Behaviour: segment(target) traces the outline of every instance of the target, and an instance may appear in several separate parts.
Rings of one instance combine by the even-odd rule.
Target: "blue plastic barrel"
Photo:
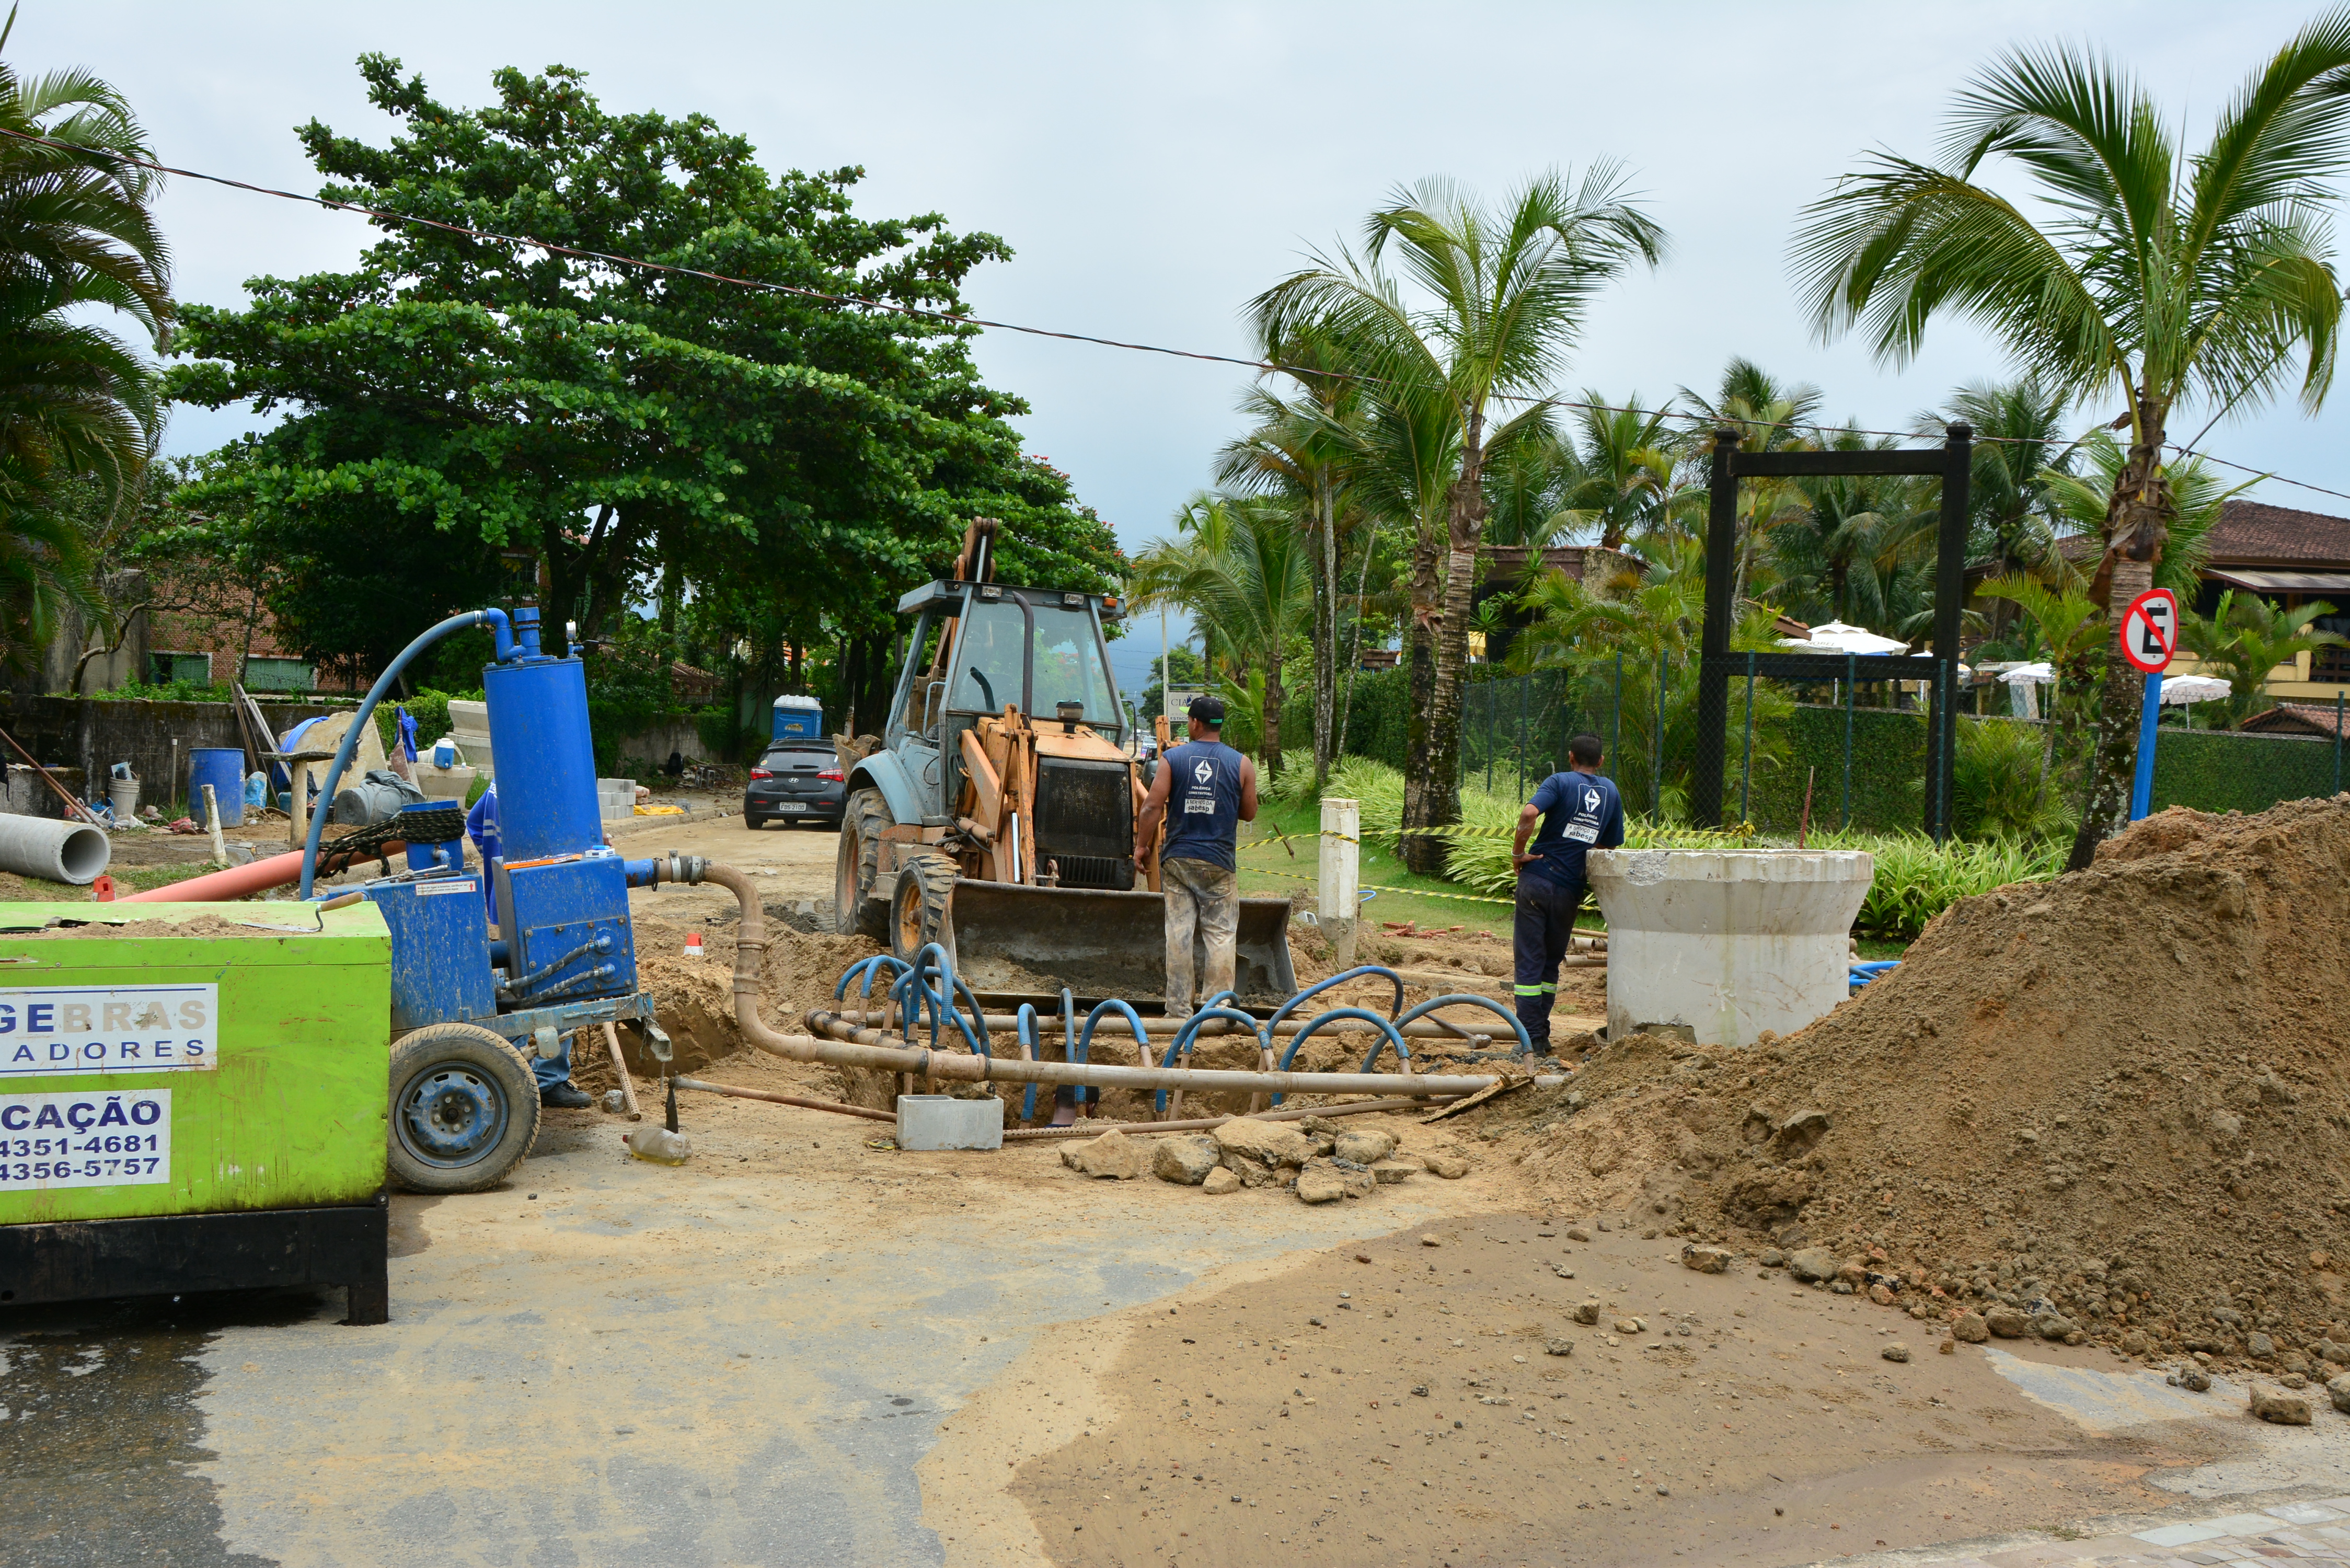
[[[222,826],[239,826],[244,821],[244,752],[241,748],[194,748],[191,749],[188,790],[190,815],[201,826],[205,823],[204,785],[213,785]]]

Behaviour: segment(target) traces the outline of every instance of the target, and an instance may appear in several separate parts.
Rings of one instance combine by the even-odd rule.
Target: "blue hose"
[[[1034,1060],[1037,1042],[1035,1034],[1039,1016],[1032,1004],[1024,1002],[1018,1008],[1014,1019],[1018,1040],[1026,1049],[1027,1058]],[[1026,1123],[1034,1120],[1037,1085],[1034,1081],[1027,1085],[1022,1113],[1022,1120]]]
[[[359,708],[322,783],[319,797],[326,808],[313,813],[304,846],[299,896],[306,900],[313,898],[317,863],[323,833],[338,785],[355,753],[364,728],[379,702],[413,658],[446,635],[487,622],[494,628],[496,663],[511,661],[518,649],[506,612],[494,607],[453,615],[419,635],[382,670]]]
[[[1396,1021],[1399,1028],[1445,1006],[1461,1004],[1480,1006],[1499,1015],[1510,1023],[1518,1042],[1514,1055],[1522,1057],[1532,1053],[1530,1037],[1523,1024],[1513,1012],[1487,996],[1471,993],[1455,993],[1436,998],[1418,1005]]]
[[[1160,1064],[1162,1068],[1173,1067],[1179,1057],[1187,1058],[1201,1025],[1212,1018],[1243,1024],[1258,1041],[1261,1052],[1266,1048],[1266,1036],[1259,1021],[1252,1015],[1234,1008],[1212,1006],[1197,1012],[1185,1021],[1171,1041],[1164,1061]],[[1167,1091],[1155,1092],[1154,1111],[1163,1114],[1167,1106]]]
[[[1394,1000],[1388,1015],[1392,1020],[1403,1006],[1405,987],[1399,975],[1390,968],[1378,965],[1362,965],[1329,978],[1300,992],[1287,1001],[1272,1015],[1267,1026],[1275,1025],[1307,1000],[1337,984],[1367,975],[1382,976],[1390,981],[1394,990]]]
[[[1325,1025],[1341,1020],[1359,1020],[1376,1024],[1386,1036],[1375,1044],[1363,1069],[1368,1072],[1381,1052],[1392,1044],[1400,1062],[1409,1062],[1409,1050],[1398,1023],[1361,1007],[1341,1007],[1326,1011],[1307,1023],[1293,1039],[1278,1063],[1279,1071],[1286,1072],[1305,1042]],[[1284,1096],[1277,1092],[1272,1097],[1272,1104],[1277,1106]]]

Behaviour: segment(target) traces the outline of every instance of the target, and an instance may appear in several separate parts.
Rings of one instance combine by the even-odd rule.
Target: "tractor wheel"
[[[521,1161],[536,1137],[540,1118],[539,1089],[531,1064],[503,1037],[479,1025],[454,1022],[428,1025],[399,1038],[390,1052],[389,1165],[391,1177],[411,1191],[433,1194],[471,1193],[496,1186]]]
[[[889,927],[892,953],[909,963],[924,946],[935,942],[944,947],[951,961],[954,952],[951,916],[951,895],[958,873],[952,862],[941,855],[925,854],[910,857],[900,868],[893,899]]]
[[[887,901],[872,893],[879,877],[881,835],[893,822],[879,789],[864,788],[851,793],[846,801],[836,859],[836,931],[847,935],[863,935],[878,941],[887,940],[889,911]]]

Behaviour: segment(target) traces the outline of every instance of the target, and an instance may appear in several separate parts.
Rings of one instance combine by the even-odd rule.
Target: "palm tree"
[[[2027,375],[2005,382],[1972,381],[1952,392],[1946,410],[1919,419],[1920,434],[1946,440],[1949,424],[1963,422],[1975,432],[1969,494],[1973,525],[1986,539],[1992,576],[2004,576],[2029,566],[2045,567],[2053,552],[2059,510],[2050,493],[2051,480],[2070,471],[2077,443],[2061,444],[2061,423],[2069,400],[2038,376]],[[2008,600],[1995,605],[1990,631],[1994,641],[2003,637],[2013,609]]]
[[[1734,356],[1726,367],[1718,397],[1711,400],[1685,387],[1680,391],[1715,428],[1738,431],[1743,451],[1755,452],[1805,450],[1816,444],[1807,432],[1824,400],[1820,388],[1809,383],[1783,383],[1750,359]],[[1788,480],[1748,480],[1740,485],[1737,504],[1740,539],[1731,601],[1736,606],[1749,596],[1752,563],[1761,541],[1776,524],[1803,514],[1804,498],[1800,490]]]
[[[1679,452],[1669,402],[1665,410],[1644,411],[1637,390],[1624,406],[1609,407],[1596,391],[1586,388],[1574,421],[1578,436],[1581,477],[1567,487],[1563,501],[1575,528],[1597,528],[1596,545],[1607,550],[1621,551],[1628,538],[1659,526],[1672,495]]]
[[[1262,384],[1250,388],[1241,406],[1253,423],[1247,434],[1227,444],[1217,457],[1216,482],[1231,490],[1284,499],[1295,513],[1293,525],[1310,535],[1315,545],[1307,557],[1315,584],[1312,647],[1315,789],[1317,795],[1332,764],[1340,727],[1336,720],[1341,535],[1361,518],[1348,498],[1349,459],[1362,415],[1359,379],[1349,371],[1342,346],[1321,333],[1299,332],[1285,340],[1261,343],[1262,357],[1284,367],[1300,386],[1298,395],[1285,399]]]
[[[2125,404],[2113,428],[2128,431],[2128,450],[2101,522],[2106,546],[2091,595],[2114,618],[2151,583],[2177,511],[2164,459],[2172,413],[2190,402],[2219,416],[2260,404],[2284,386],[2298,356],[2301,402],[2314,411],[2332,383],[2341,300],[2324,216],[2350,162],[2350,8],[2316,17],[2250,78],[2221,110],[2210,141],[2189,159],[2157,103],[2114,62],[2071,45],[2013,51],[1989,67],[1958,100],[1939,163],[1878,152],[1807,210],[1792,251],[1804,295],[1824,337],[1860,327],[1881,360],[1904,362],[1918,351],[1929,320],[1948,311],[1972,317],[2002,341],[2019,366],[2071,403]],[[2140,693],[2134,673],[2117,659],[2107,670],[2089,780],[2069,866],[2081,869],[2126,811]],[[2033,182],[2030,212],[1979,178],[2000,160],[2019,167]]]
[[[1912,477],[1877,475],[1800,479],[1785,483],[1787,517],[1769,534],[1768,552],[1783,605],[1811,610],[1825,608],[1828,618],[1889,630],[1911,613],[1909,587],[1934,544],[1932,504]],[[1849,429],[1827,432],[1825,443],[1830,450],[1853,452],[1890,448],[1892,438],[1866,436]]]
[[[2332,604],[2315,600],[2288,610],[2253,594],[2240,595],[2233,587],[2222,592],[2208,618],[2188,611],[2181,616],[2180,642],[2198,655],[2199,663],[2230,681],[2229,722],[2238,724],[2265,705],[2262,690],[2279,667],[2293,664],[2301,653],[2345,642],[2338,633],[2311,628],[2314,621],[2334,613]]]
[[[158,338],[170,317],[168,253],[151,213],[161,180],[130,161],[154,158],[142,130],[117,91],[86,71],[61,71],[28,80],[0,62],[0,130],[17,133],[0,140],[0,660],[22,667],[52,635],[57,612],[81,595],[86,551],[64,504],[63,489],[81,478],[95,483],[109,506],[151,457],[161,421],[153,372],[126,343],[71,312],[93,305],[126,314]],[[14,12],[0,33],[4,47]]]
[[[1254,681],[1263,679],[1261,756],[1269,776],[1278,771],[1282,758],[1281,719],[1286,693],[1282,670],[1292,642],[1307,636],[1314,607],[1310,545],[1278,503],[1202,494],[1191,499],[1176,516],[1177,536],[1144,550],[1132,562],[1127,586],[1137,608],[1165,601],[1188,607],[1200,628],[1210,663],[1253,700]]]
[[[1447,498],[1448,545],[1430,703],[1412,714],[1403,826],[1407,830],[1448,826],[1459,819],[1460,685],[1466,660],[1468,621],[1486,509],[1483,467],[1491,446],[1518,433],[1513,427],[1544,415],[1540,405],[1496,421],[1495,400],[1540,390],[1563,363],[1598,291],[1638,261],[1653,265],[1663,254],[1663,231],[1625,196],[1617,166],[1602,162],[1573,186],[1555,171],[1534,178],[1492,211],[1448,181],[1430,179],[1400,192],[1367,221],[1363,257],[1343,252],[1284,280],[1255,302],[1259,317],[1286,325],[1323,324],[1367,349],[1379,379],[1415,374],[1433,379],[1452,403],[1460,432],[1460,462]],[[1402,853],[1416,871],[1440,871],[1444,844],[1434,836],[1408,833]],[[1397,279],[1380,266],[1390,247],[1423,303],[1408,302]]]
[[[2224,504],[2259,482],[2258,476],[2232,484],[2199,458],[2189,457],[2166,466],[2166,478],[2173,511],[2162,556],[2155,566],[2152,586],[2170,588],[2184,604],[2193,601],[2199,591],[2201,566],[2208,557],[2207,535],[2220,519]],[[2081,440],[2076,462],[2071,472],[2050,470],[2042,476],[2049,502],[2070,533],[2100,535],[2109,500],[2128,459],[2112,432],[2097,429]],[[2061,563],[2052,540],[2049,554]],[[2081,576],[2065,565],[2064,574]]]
[[[2043,795],[2058,757],[2070,758],[2085,693],[2096,680],[2111,640],[2095,601],[2080,587],[2069,585],[2054,588],[2028,576],[2012,574],[1986,581],[1979,590],[1984,597],[2013,603],[2031,622],[2038,647],[2054,670],[2038,790]]]

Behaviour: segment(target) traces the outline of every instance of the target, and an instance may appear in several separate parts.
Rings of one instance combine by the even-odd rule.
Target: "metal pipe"
[[[1416,1111],[1451,1103],[1459,1096],[1436,1099],[1383,1098],[1328,1106],[1295,1107],[1236,1116],[1160,1122],[1096,1121],[1092,1126],[1006,1129],[1004,1139],[1028,1141],[1092,1136],[1113,1130],[1130,1136],[1207,1131],[1233,1121],[1292,1121],[1315,1116],[1333,1116],[1387,1111]]]
[[[847,1104],[712,1083],[679,1075],[672,1080],[678,1088],[711,1093],[725,1096],[813,1109],[894,1123],[897,1118],[893,1114]]]

